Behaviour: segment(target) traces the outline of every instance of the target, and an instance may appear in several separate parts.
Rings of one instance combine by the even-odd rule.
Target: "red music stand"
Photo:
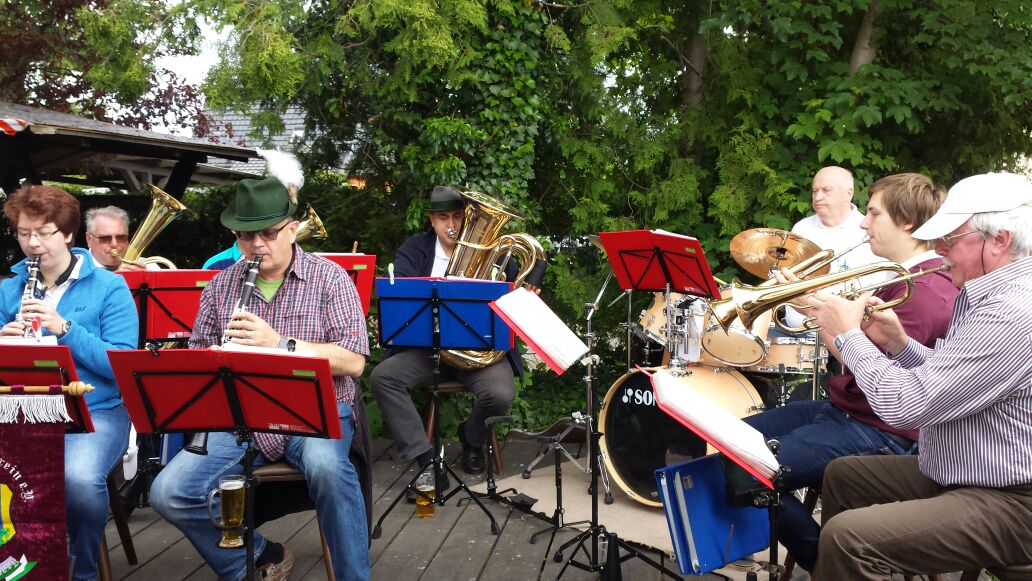
[[[712,299],[719,298],[719,289],[713,277],[700,243],[695,238],[662,231],[642,230],[602,232],[599,236],[620,285],[624,290],[671,291]]]
[[[253,443],[253,433],[260,432],[338,439],[342,437],[329,361],[323,358],[212,350],[161,350],[109,351],[109,357],[131,418],[139,432],[182,432],[215,431],[236,432],[239,442],[246,443],[244,466],[247,487],[244,530],[248,580],[254,576],[254,489],[253,463],[258,452]]]
[[[139,336],[141,346],[149,342],[161,342],[178,339],[186,339],[190,337],[199,307],[200,294],[210,281],[220,271],[210,270],[185,270],[119,271],[126,281],[137,303],[140,328]]]
[[[376,255],[352,253],[327,253],[317,252],[316,255],[329,259],[344,268],[354,283],[362,304],[364,315],[368,316],[370,305],[372,285],[374,277]]]
[[[0,349],[0,385],[67,385],[78,378],[69,347],[62,345],[31,346],[27,345],[2,345]],[[67,431],[73,433],[93,432],[94,428],[84,397],[76,397],[65,394],[64,398],[68,414],[72,421],[67,427]]]

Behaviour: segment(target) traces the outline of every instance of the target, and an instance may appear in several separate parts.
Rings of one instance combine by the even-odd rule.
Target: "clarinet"
[[[29,338],[33,337],[33,332],[31,322],[25,318],[22,314],[26,301],[34,298],[39,276],[39,267],[40,259],[38,255],[27,258],[28,278],[23,293],[20,307],[15,319],[15,321],[24,323],[23,338]]]
[[[264,256],[259,254],[247,262],[248,269],[245,277],[242,291],[231,315],[230,322],[238,314],[249,310],[250,299],[253,293],[261,262]],[[231,342],[232,338],[227,335],[225,330],[222,339],[222,344]]]
[[[242,291],[231,315],[230,322],[236,314],[248,311],[250,299],[255,287],[260,265],[264,255],[257,255],[247,263],[247,270]],[[207,455],[208,432],[195,432],[188,434],[184,442],[183,450],[189,452],[200,455]],[[231,342],[232,338],[226,335],[225,330],[220,343],[225,344]]]

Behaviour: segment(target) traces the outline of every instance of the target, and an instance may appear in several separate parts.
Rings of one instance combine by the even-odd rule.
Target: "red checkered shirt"
[[[257,288],[251,297],[249,310],[262,319],[283,336],[314,343],[331,343],[364,356],[369,354],[367,328],[358,294],[351,279],[340,266],[324,258],[307,253],[295,244],[293,261],[286,272],[284,282],[269,302]],[[241,293],[248,263],[242,259],[216,275],[202,293],[199,309],[189,344],[190,348],[205,349],[219,343]],[[290,436],[275,434],[255,433],[255,442],[262,455],[272,462],[280,459]],[[334,376],[334,385],[337,401],[351,403],[356,393],[356,380],[349,376]]]

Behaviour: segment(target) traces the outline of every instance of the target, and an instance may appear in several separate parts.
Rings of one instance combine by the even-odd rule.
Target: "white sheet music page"
[[[512,325],[514,331],[518,333],[536,353],[558,373],[563,372],[588,351],[587,345],[562,322],[559,318],[540,298],[537,294],[520,287],[493,302],[497,308]]]
[[[758,472],[772,479],[779,467],[777,459],[767,446],[765,438],[760,432],[705,396],[691,389],[668,372],[662,369],[656,371],[651,378],[657,400],[668,412],[672,412],[704,434],[706,439],[719,445],[746,462]]]
[[[271,355],[288,356],[315,357],[315,352],[308,350],[296,350],[292,352],[287,350],[273,347],[266,347],[242,345],[232,341],[222,345],[221,349],[227,351],[251,353],[259,353]]]

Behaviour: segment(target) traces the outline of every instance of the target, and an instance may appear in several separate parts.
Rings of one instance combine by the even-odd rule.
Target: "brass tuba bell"
[[[515,287],[522,286],[538,261],[545,261],[547,257],[541,244],[533,237],[525,233],[498,235],[504,225],[512,219],[522,219],[521,215],[514,209],[496,199],[479,192],[466,190],[460,192],[466,202],[463,227],[456,237],[456,242],[445,275],[484,280],[505,280],[505,270],[510,258],[514,255],[519,259],[520,269],[513,283]],[[463,369],[477,369],[486,367],[500,360],[506,352],[502,351],[446,350],[441,353],[442,359],[451,366]]]
[[[189,211],[187,207],[178,200],[154,185],[148,184],[152,192],[152,205],[147,215],[135,232],[124,253],[120,255],[117,249],[112,250],[112,255],[124,262],[133,262],[139,260],[145,250],[156,238],[164,228],[183,213]],[[158,264],[170,269],[176,269],[175,265],[169,259],[159,256],[154,256],[141,259],[144,264]]]
[[[311,239],[320,240],[324,240],[328,238],[328,233],[322,221],[310,204],[306,204],[306,210],[303,219],[301,220],[296,233],[295,242],[299,243]]]

